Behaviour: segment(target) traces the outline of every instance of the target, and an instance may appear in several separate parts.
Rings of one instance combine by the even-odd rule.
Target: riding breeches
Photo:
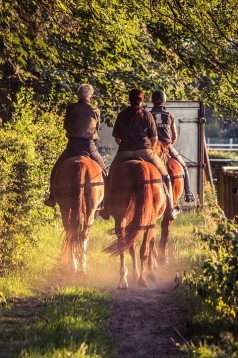
[[[171,144],[168,148],[169,155],[174,159],[180,163],[185,170],[187,167],[184,161],[181,156],[177,151]]]
[[[114,159],[111,164],[109,172],[109,175],[118,164],[124,161],[132,159],[136,159],[141,158],[148,162],[152,163],[160,172],[163,178],[167,177],[168,176],[168,172],[165,166],[162,161],[156,153],[151,149],[140,149],[142,150],[126,151],[118,151]]]

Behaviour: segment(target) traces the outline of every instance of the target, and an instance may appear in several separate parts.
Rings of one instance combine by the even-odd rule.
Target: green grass
[[[38,243],[30,252],[27,268],[13,272],[8,272],[0,280],[0,356],[17,357],[115,357],[116,353],[112,339],[105,328],[106,320],[110,314],[109,303],[112,298],[108,292],[117,287],[119,276],[119,258],[110,257],[101,251],[115,239],[113,234],[114,224],[113,220],[105,221],[98,218],[95,222],[90,235],[87,258],[87,276],[83,278],[73,277],[68,268],[62,265],[60,258],[60,252],[63,239],[63,232],[61,223],[39,229],[34,240]],[[171,225],[171,237],[168,245],[169,265],[168,271],[172,271],[172,279],[177,271],[181,276],[184,271],[188,272],[191,266],[199,268],[200,263],[207,255],[201,242],[196,234],[200,229],[214,231],[214,224],[212,219],[205,210],[182,213]],[[206,308],[202,303],[200,298],[188,288],[183,286],[177,291],[178,301],[182,306],[186,305],[191,328],[183,334],[188,335],[187,342],[182,348],[188,357],[225,357],[223,349],[208,339],[212,333],[210,327],[216,327],[216,331],[219,337],[221,332],[218,317],[212,317],[212,312],[206,313],[203,317],[198,314]],[[127,252],[126,259],[129,271],[129,278],[132,273],[131,260]],[[156,245],[158,245],[160,234],[160,221],[157,225]],[[227,336],[224,332],[223,341],[229,342]],[[189,339],[189,334],[193,335],[193,339]],[[163,280],[159,275],[157,280]],[[201,331],[205,333],[204,338]]]
[[[85,357],[114,357],[115,353],[110,335],[104,329],[105,321],[110,312],[107,307],[112,298],[106,294],[93,289],[70,287],[52,293],[42,297],[37,301],[31,298],[26,299],[19,305],[15,305],[11,308],[6,309],[0,320],[1,321],[0,330],[1,343],[0,354],[7,357]]]
[[[15,357],[110,357],[115,356],[115,349],[109,333],[105,329],[105,322],[110,312],[107,308],[112,297],[104,292],[101,278],[105,281],[105,273],[110,272],[114,262],[113,258],[106,259],[101,249],[111,242],[110,232],[113,228],[113,220],[107,222],[97,219],[95,223],[89,242],[88,251],[88,275],[84,278],[73,277],[71,271],[61,263],[60,255],[63,239],[62,224],[42,228],[37,232],[35,240],[38,244],[34,246],[29,254],[27,267],[11,272],[6,272],[0,281],[0,356]],[[115,276],[118,276],[118,270],[119,266],[115,265]],[[37,304],[33,304],[37,297],[41,297]],[[109,287],[116,286],[116,282],[112,281]],[[109,284],[105,283],[105,288]],[[100,286],[100,290],[95,287]]]
[[[237,160],[238,158],[238,153],[236,152],[230,152],[215,150],[209,150],[209,157],[211,158],[224,159],[230,159]]]

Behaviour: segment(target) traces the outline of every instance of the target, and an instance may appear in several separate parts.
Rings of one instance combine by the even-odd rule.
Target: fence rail
[[[211,138],[207,138],[207,146],[208,150],[212,150],[216,149],[220,151],[238,151],[238,145],[237,140],[234,144],[234,140],[233,138],[229,138],[229,142],[225,143],[222,141],[219,143],[215,142],[215,144]]]

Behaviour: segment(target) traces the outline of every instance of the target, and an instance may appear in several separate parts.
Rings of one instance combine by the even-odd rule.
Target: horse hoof
[[[139,279],[138,284],[139,287],[142,288],[148,288],[149,286],[146,280],[142,279]]]
[[[163,258],[165,259],[162,259],[158,261],[160,269],[161,268],[168,268],[169,265],[168,262],[167,258]]]
[[[156,276],[155,273],[152,273],[152,272],[148,274],[148,279],[153,282],[157,281],[156,280]]]
[[[121,290],[127,290],[128,289],[128,285],[127,280],[120,280],[119,284],[118,285],[118,289]]]
[[[79,278],[84,278],[82,279],[86,278],[86,272],[82,271],[74,271],[74,277]]]

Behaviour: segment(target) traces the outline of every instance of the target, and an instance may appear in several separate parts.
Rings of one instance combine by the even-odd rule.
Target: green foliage
[[[76,88],[80,83],[88,81],[96,87],[96,103],[102,108],[103,118],[107,123],[113,123],[116,114],[127,99],[128,90],[132,87],[139,86],[143,88],[149,97],[154,89],[163,88],[167,91],[169,99],[201,99],[206,103],[213,105],[219,116],[225,118],[231,114],[233,118],[237,113],[237,57],[237,7],[227,0],[220,3],[214,0],[208,4],[203,0],[176,1],[146,1],[139,3],[134,0],[126,1],[115,0],[111,1],[94,0],[90,1],[25,1],[16,0],[3,2],[0,12],[0,40],[3,50],[0,56],[0,69],[3,79],[1,89],[3,107],[1,115],[5,121],[11,119],[12,105],[22,85],[34,88],[38,102],[43,106],[47,103],[48,109],[57,106],[60,112],[67,101],[71,100]]]
[[[238,64],[237,47],[237,24],[235,20],[237,16],[237,7],[234,6],[234,2],[213,0],[209,2],[203,0],[193,1],[184,1],[171,0],[164,2],[154,1],[154,15],[151,22],[150,29],[159,46],[167,63],[173,61],[173,67],[178,69],[176,78],[186,88],[188,83],[193,79],[195,87],[198,89],[201,99],[206,103],[213,104],[219,116],[224,117],[226,112],[234,110],[233,116],[237,114],[237,68]]]
[[[29,83],[35,90],[38,101],[42,103],[47,102],[50,95],[53,104],[61,108],[64,102],[72,98],[72,94],[80,83],[89,81],[95,86],[97,102],[103,110],[103,117],[108,123],[115,118],[115,113],[127,97],[128,89],[136,85],[151,90],[151,84],[158,82],[158,66],[153,65],[153,59],[150,49],[156,50],[147,31],[145,19],[149,16],[149,1],[145,2],[141,8],[135,0],[129,1],[73,1],[64,2],[40,1],[35,2],[14,0],[11,4],[5,1],[2,7],[0,15],[0,38],[4,49],[0,64],[0,69],[4,76],[4,84],[2,90],[5,109],[2,114],[6,120],[10,118],[12,100],[6,96],[10,86],[11,97],[14,99],[19,90],[19,86],[23,84],[28,87]]]
[[[214,205],[214,193],[206,187],[207,209],[206,222],[203,229],[196,230],[197,241],[201,242],[203,253],[193,265],[193,267],[184,274],[184,289],[190,298],[188,300],[194,302],[195,298],[198,302],[194,305],[191,319],[189,323],[189,335],[192,335],[193,343],[188,343],[183,347],[190,357],[235,357],[237,350],[237,333],[238,303],[237,299],[238,293],[238,237],[237,224],[226,219],[222,214],[220,209]]]
[[[238,293],[238,233],[235,224],[228,223],[225,218],[220,218],[217,225],[217,229],[214,235],[201,234],[201,238],[207,245],[210,252],[210,256],[208,260],[205,261],[202,267],[202,275],[203,277],[198,287],[198,293],[203,296],[208,303],[215,307],[217,311],[228,317],[236,319],[238,307],[237,295]]]
[[[0,128],[0,156],[1,164],[0,169],[1,183],[0,194],[1,198],[0,205],[0,249],[1,268],[15,266],[23,265],[27,262],[31,249],[31,245],[37,245],[36,238],[37,224],[46,220],[52,220],[53,216],[50,212],[43,208],[43,198],[48,186],[50,169],[64,142],[63,133],[59,129],[61,126],[60,118],[52,113],[44,113],[38,114],[36,104],[34,103],[32,90],[23,88],[17,97],[17,101],[12,123]]]

